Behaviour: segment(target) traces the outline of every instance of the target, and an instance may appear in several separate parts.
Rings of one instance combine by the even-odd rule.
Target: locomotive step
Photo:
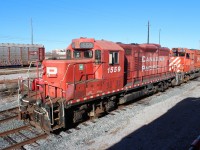
[[[60,120],[60,118],[56,118],[53,120],[58,121]]]
[[[59,110],[54,110],[54,113],[59,113]]]

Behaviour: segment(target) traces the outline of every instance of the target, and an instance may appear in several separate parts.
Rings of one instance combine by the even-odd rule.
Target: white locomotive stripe
[[[172,63],[171,61],[169,65],[170,66],[176,61],[180,58],[178,57],[174,58],[176,59],[173,59]]]
[[[178,59],[172,63],[171,62],[169,66],[172,66],[180,62],[182,60]]]
[[[174,64],[177,65],[179,64],[181,60],[179,60]]]
[[[172,65],[172,67],[176,67],[180,62],[182,60],[180,60],[176,62]],[[171,69],[171,68],[170,67],[170,69]]]
[[[170,63],[173,63],[179,60],[181,58],[177,57]]]

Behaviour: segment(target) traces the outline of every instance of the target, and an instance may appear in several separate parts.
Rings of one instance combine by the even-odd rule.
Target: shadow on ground
[[[187,150],[190,146],[191,142],[200,134],[200,98],[188,97],[190,98],[185,99],[176,105],[166,113],[160,117],[149,124],[144,126],[125,137],[119,142],[109,148],[109,150],[121,150],[125,149],[130,150]]]

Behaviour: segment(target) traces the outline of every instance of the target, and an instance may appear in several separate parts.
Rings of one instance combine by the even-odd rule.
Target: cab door
[[[74,98],[76,99],[84,97],[86,94],[86,64],[82,63],[78,64],[75,64],[74,66],[74,70],[75,86],[74,84],[75,91]]]
[[[105,62],[103,66],[103,88],[104,92],[112,91],[112,93],[114,89],[115,90],[119,89],[123,87],[124,76],[124,51],[116,50],[106,50],[108,51],[104,51],[104,56],[105,60],[104,60]]]

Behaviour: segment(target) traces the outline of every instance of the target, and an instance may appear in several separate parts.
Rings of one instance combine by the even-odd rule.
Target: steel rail
[[[0,114],[7,112],[11,112],[19,109],[19,107],[15,107],[13,108],[8,109],[1,111],[0,110]]]
[[[10,120],[12,120],[19,117],[17,116],[19,115],[13,115],[15,116],[10,116],[6,118],[0,120],[0,123],[6,122]]]
[[[11,108],[6,110],[0,111],[0,115],[4,118],[0,120],[0,124],[1,123],[17,118],[18,118],[18,113],[16,112],[18,109],[18,107],[13,107],[15,108]],[[8,113],[12,113],[10,115],[6,114]]]
[[[39,134],[37,132],[35,133],[34,131],[34,133],[36,136],[32,138],[31,138],[23,136],[24,137],[25,137],[25,140],[18,142],[14,141],[11,137],[10,139],[9,134],[11,134],[15,133],[21,135],[23,134],[19,131],[26,130],[30,131],[31,127],[30,125],[26,125],[24,126],[10,130],[0,133],[0,137],[1,137],[6,140],[7,139],[11,140],[13,142],[9,142],[10,144],[10,145],[2,149],[3,150],[7,150],[18,149],[27,144],[30,144],[36,142],[38,140],[46,138],[48,135],[48,134],[44,132]]]
[[[13,129],[0,133],[0,137],[6,136],[6,135],[15,133],[21,130],[27,129],[32,127],[28,125],[24,125],[26,126],[23,126]]]
[[[38,140],[46,138],[48,135],[49,134],[44,133],[42,134],[41,134],[37,136],[23,141],[12,145],[2,149],[3,150],[10,150],[17,149],[27,144],[30,144],[36,142]]]

